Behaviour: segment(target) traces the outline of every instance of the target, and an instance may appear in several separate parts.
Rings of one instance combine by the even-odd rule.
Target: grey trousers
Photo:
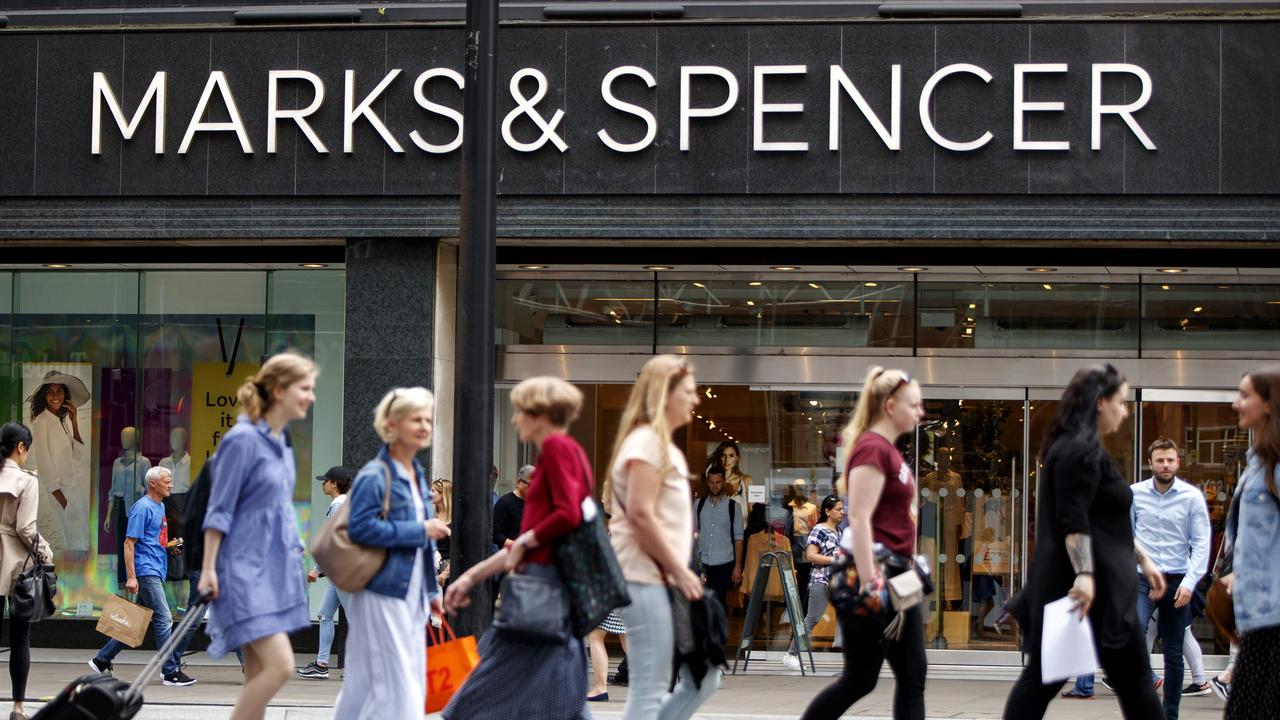
[[[720,675],[719,669],[710,670],[699,688],[694,684],[687,668],[681,668],[679,681],[672,692],[666,692],[671,680],[674,648],[671,605],[666,586],[628,582],[631,604],[616,611],[627,628],[627,658],[629,677],[629,692],[622,716],[623,720],[686,720],[718,689]]]

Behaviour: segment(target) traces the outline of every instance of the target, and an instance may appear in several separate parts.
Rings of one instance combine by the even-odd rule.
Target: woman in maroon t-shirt
[[[848,497],[847,508],[852,546],[845,549],[852,553],[858,574],[867,590],[878,592],[885,586],[871,547],[878,542],[893,552],[907,557],[913,553],[916,534],[916,484],[910,469],[894,445],[894,440],[917,426],[924,414],[920,388],[903,370],[871,367],[851,421],[843,433],[843,446],[851,448],[845,474]],[[844,613],[838,618],[844,639],[844,670],[841,676],[814,698],[801,720],[836,719],[875,687],[883,661],[887,658],[895,675],[894,720],[924,720],[925,655],[922,610],[918,604],[904,614],[902,632],[896,640],[886,640],[883,633],[890,619],[889,611],[865,617]]]

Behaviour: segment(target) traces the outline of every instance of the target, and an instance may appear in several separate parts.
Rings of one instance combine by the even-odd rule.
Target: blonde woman
[[[852,418],[843,433],[842,444],[850,450],[842,481],[848,493],[850,545],[843,548],[853,556],[860,584],[866,592],[879,594],[887,578],[882,576],[872,546],[876,542],[906,561],[907,566],[894,572],[909,572],[916,534],[916,484],[911,469],[894,445],[899,437],[915,428],[924,414],[920,388],[903,370],[872,367],[868,372]],[[889,619],[888,611],[862,616],[843,613],[839,619],[843,640],[844,668],[842,675],[813,699],[801,720],[836,720],[858,700],[873,690],[886,657],[896,679],[893,717],[897,720],[924,720],[925,659],[921,605],[906,611],[900,637],[890,641],[883,636]]]
[[[347,609],[350,628],[345,665],[345,683],[334,708],[334,717],[343,720],[420,720],[426,700],[426,627],[431,612],[442,613],[441,597],[432,564],[434,553],[433,541],[450,535],[447,525],[435,517],[427,499],[425,470],[415,457],[430,445],[433,428],[434,397],[426,388],[412,387],[390,390],[375,408],[373,426],[385,446],[358,473],[349,495],[349,536],[354,543],[387,548],[387,556],[380,570],[363,590],[352,594]],[[388,516],[381,516],[389,479],[391,495]]]
[[[469,594],[475,586],[503,570],[550,579],[560,577],[554,558],[554,546],[582,522],[582,503],[592,495],[594,483],[585,450],[565,431],[581,410],[582,393],[565,380],[544,376],[524,380],[511,391],[512,421],[521,442],[534,444],[539,450],[537,465],[530,479],[519,535],[513,543],[458,577],[446,592],[446,607],[452,612],[470,604]],[[565,643],[530,641],[492,629],[479,642],[480,663],[442,713],[445,720],[585,720],[590,717],[586,710],[587,671],[582,642],[570,632]]]
[[[430,495],[435,517],[449,527],[451,532],[453,528],[452,517],[452,481],[446,478],[438,478],[431,482]],[[438,584],[442,587],[446,584],[450,575],[451,536],[446,536],[435,541],[437,556],[435,564]]]
[[[643,367],[624,410],[610,468],[613,512],[610,522],[612,544],[625,577],[632,603],[617,610],[628,631],[629,694],[623,713],[624,720],[686,720],[717,689],[719,668],[681,666],[676,689],[669,694],[674,644],[669,585],[691,601],[703,597],[702,581],[689,567],[693,545],[693,520],[687,459],[671,441],[672,433],[687,424],[699,402],[693,369],[676,356],[664,355],[651,358]]]
[[[243,650],[245,679],[230,720],[257,720],[263,717],[268,703],[296,670],[288,633],[311,625],[304,580],[303,552],[292,502],[296,473],[294,454],[283,436],[288,422],[305,418],[315,400],[316,366],[310,359],[288,351],[273,356],[238,390],[238,404],[242,411],[235,425],[222,440],[213,459],[211,490],[204,522],[205,550],[199,590],[211,592],[215,598],[209,611],[207,628],[212,640],[207,652],[216,658],[236,649]]]

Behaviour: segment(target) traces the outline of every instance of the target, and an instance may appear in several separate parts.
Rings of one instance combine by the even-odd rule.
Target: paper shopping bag
[[[152,610],[130,602],[118,596],[112,595],[104,603],[103,610],[96,627],[97,631],[117,640],[130,647],[136,648],[142,644],[153,614]]]
[[[428,626],[433,640],[427,652],[427,689],[426,712],[431,713],[443,710],[450,700],[480,661],[475,636],[457,638],[446,619],[441,629]]]

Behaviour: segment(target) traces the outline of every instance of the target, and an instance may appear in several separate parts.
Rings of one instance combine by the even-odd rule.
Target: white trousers
[[[427,611],[404,600],[363,591],[351,595],[347,609],[349,623],[344,662],[344,683],[335,705],[333,717],[338,720],[421,720],[425,714],[426,688],[426,633]]]

